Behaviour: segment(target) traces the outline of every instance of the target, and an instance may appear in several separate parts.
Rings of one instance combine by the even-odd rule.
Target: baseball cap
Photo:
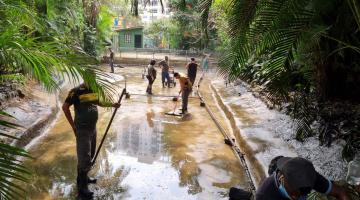
[[[281,157],[277,162],[277,166],[278,168],[284,176],[285,180],[291,187],[295,189],[306,188],[313,188],[316,180],[317,174],[317,173],[312,163],[304,158],[298,157],[290,158],[292,157]]]

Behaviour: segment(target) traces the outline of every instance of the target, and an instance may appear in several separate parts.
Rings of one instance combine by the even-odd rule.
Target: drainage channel
[[[231,147],[235,154],[238,159],[239,159],[240,163],[245,170],[246,175],[247,177],[251,192],[252,192],[253,196],[255,196],[256,190],[256,188],[246,160],[245,155],[240,149],[237,145],[235,139],[233,139],[228,135],[230,135],[220,123],[218,119],[215,116],[213,112],[207,104],[202,96],[200,92],[200,84],[203,79],[204,73],[203,73],[198,82],[197,87],[197,92],[196,92],[200,100],[200,105],[205,108],[208,113],[224,137],[224,142]]]

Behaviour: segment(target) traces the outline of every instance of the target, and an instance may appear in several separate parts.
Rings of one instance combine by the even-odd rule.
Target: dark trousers
[[[196,77],[196,73],[195,75],[189,75],[188,77],[189,79],[192,84],[193,85],[194,85]]]
[[[166,78],[166,82],[169,84],[170,83],[170,79],[169,72],[162,72],[162,83],[164,84]]]
[[[150,94],[152,94],[152,86],[154,82],[155,79],[150,78],[152,77],[147,77],[148,81],[148,84],[146,92]]]
[[[112,60],[111,59],[109,64],[111,68],[111,72],[114,73],[114,61]]]
[[[96,148],[96,128],[85,129],[83,128],[77,128],[76,146],[78,162],[77,166],[79,173],[80,171],[86,173],[90,171],[91,167],[91,161],[95,154]]]
[[[182,91],[182,110],[183,112],[187,111],[188,105],[188,99],[190,92],[190,90],[186,89]]]

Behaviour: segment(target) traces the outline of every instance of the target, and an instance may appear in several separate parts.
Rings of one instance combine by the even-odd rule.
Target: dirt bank
[[[20,140],[14,140],[6,139],[6,143],[11,143],[19,147],[23,147],[27,145],[31,140],[40,135],[43,130],[54,120],[59,109],[58,104],[57,97],[57,93],[49,93],[44,90],[40,85],[35,82],[30,80],[26,82],[24,86],[13,88],[7,88],[13,96],[8,96],[9,93],[2,93],[2,96],[7,96],[7,98],[2,99],[1,109],[16,118],[11,121],[21,126],[21,128],[15,129],[7,129],[6,131],[12,135],[18,137]]]

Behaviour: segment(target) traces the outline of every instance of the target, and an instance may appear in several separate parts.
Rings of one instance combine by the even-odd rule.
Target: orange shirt
[[[191,90],[192,88],[192,84],[188,78],[189,77],[181,76],[181,74],[179,79],[180,87],[181,91],[185,91],[183,90],[187,89]]]

